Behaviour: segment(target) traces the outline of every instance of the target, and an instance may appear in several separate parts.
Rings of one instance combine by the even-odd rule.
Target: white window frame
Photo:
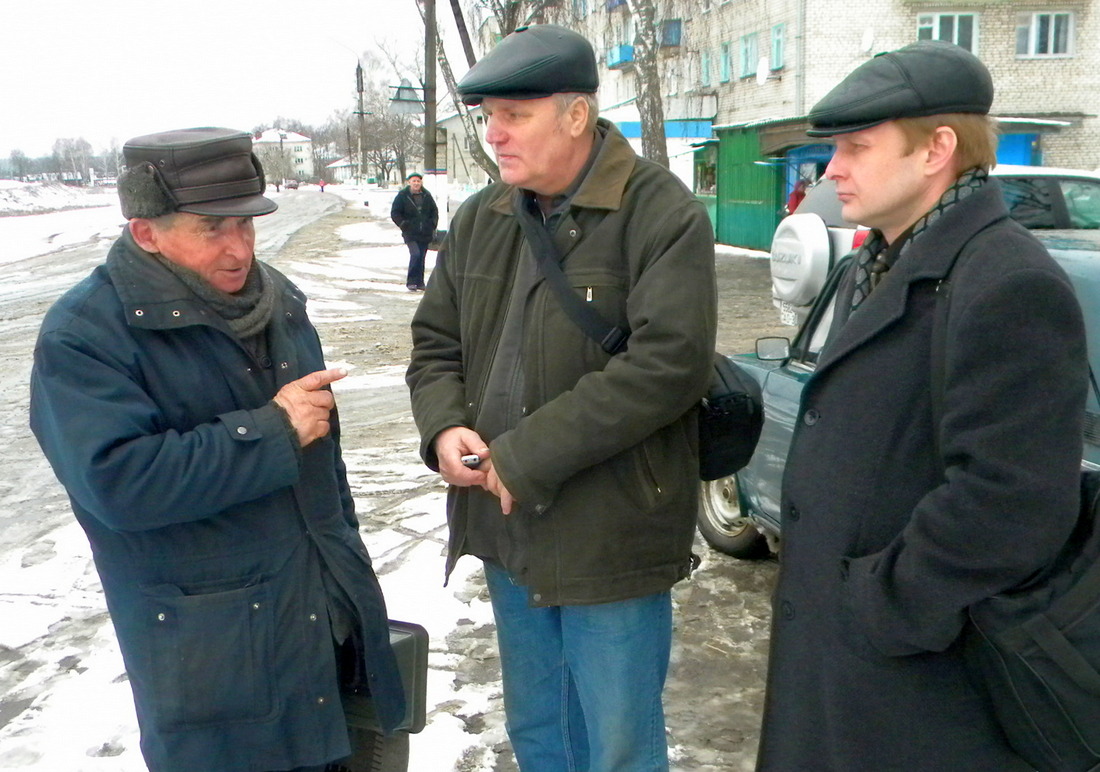
[[[786,23],[780,23],[774,25],[771,30],[770,69],[774,72],[785,68],[785,47]]]
[[[740,60],[739,77],[744,78],[751,77],[756,75],[759,57],[759,41],[757,33],[750,33],[740,37]]]
[[[728,83],[732,78],[732,45],[728,42],[723,42],[720,47],[719,78],[719,83]]]
[[[1024,12],[1017,15],[1016,38],[1016,57],[1022,59],[1037,59],[1070,58],[1074,56],[1075,17],[1074,11],[1049,11]],[[1040,17],[1049,17],[1048,38],[1046,43],[1052,46],[1055,41],[1055,29],[1057,17],[1066,17],[1065,51],[1056,51],[1038,52],[1040,23]],[[1026,35],[1026,51],[1021,52],[1021,35]]]
[[[702,51],[700,58],[700,82],[701,86],[708,87],[712,85],[711,76],[711,55],[709,51]]]
[[[945,40],[956,45],[961,45],[958,40],[959,24],[960,17],[968,16],[972,18],[971,47],[966,49],[978,56],[980,14],[972,11],[955,11],[953,12],[922,12],[917,14],[917,39]],[[954,34],[952,39],[943,38],[939,37],[941,22],[943,17],[954,17]],[[930,31],[930,37],[922,37],[921,32],[926,29]]]

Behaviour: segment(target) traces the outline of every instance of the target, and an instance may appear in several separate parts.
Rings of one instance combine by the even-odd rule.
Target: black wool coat
[[[438,222],[438,207],[431,194],[426,188],[422,188],[422,194],[419,207],[415,202],[410,187],[406,186],[395,197],[391,206],[391,219],[401,229],[403,239],[406,243],[413,242],[427,242],[433,239]]]
[[[963,667],[958,640],[968,605],[1017,584],[1055,557],[1076,519],[1087,369],[1083,321],[1069,279],[1025,228],[1008,219],[997,184],[992,182],[951,209],[913,244],[827,346],[805,392],[784,478],[781,566],[775,595],[767,697],[758,766],[763,772],[866,772],[1029,769],[1011,750]],[[957,253],[947,332],[941,458],[935,457],[931,409],[930,350],[936,286]],[[839,303],[851,303],[851,275],[841,288]]]

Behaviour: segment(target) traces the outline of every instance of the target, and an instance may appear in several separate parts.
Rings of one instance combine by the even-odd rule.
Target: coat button
[[[320,705],[324,705],[326,701],[327,700],[323,697],[318,697],[317,700],[317,704]]]
[[[272,364],[272,360],[267,356],[261,357],[260,363],[263,368],[270,368]]]
[[[534,601],[539,602],[543,599],[541,593],[536,593],[532,596]]]
[[[788,601],[783,601],[781,604],[781,613],[784,619],[791,620],[795,618],[795,610],[793,604]]]
[[[309,616],[309,620],[312,622],[316,622],[318,618],[316,614],[311,613]]]
[[[794,521],[798,521],[800,518],[800,512],[798,508],[793,505],[788,507],[787,515],[789,520]]]
[[[248,431],[247,427],[243,426],[238,426],[236,430],[236,432],[240,435],[245,435],[249,432]]]
[[[157,614],[157,620],[162,622],[166,620],[166,615],[162,612]]]
[[[813,426],[820,420],[820,413],[815,409],[810,408],[803,414],[803,420],[806,425]]]

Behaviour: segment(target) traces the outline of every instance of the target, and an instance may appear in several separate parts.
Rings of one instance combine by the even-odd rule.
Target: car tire
[[[742,516],[737,476],[732,476],[702,483],[697,521],[698,529],[708,544],[718,551],[736,558],[749,560],[767,557],[770,553],[769,546],[765,537],[754,525],[750,519]]]

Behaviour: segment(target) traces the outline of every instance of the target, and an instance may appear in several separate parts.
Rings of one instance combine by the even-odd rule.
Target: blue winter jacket
[[[31,387],[31,426],[88,535],[134,693],[144,758],[153,772],[254,772],[324,763],[349,753],[321,568],[323,562],[351,603],[365,651],[363,662],[381,725],[393,729],[404,715],[404,698],[388,636],[384,600],[358,529],[339,445],[339,424],[334,415],[332,434],[300,452],[271,398],[282,385],[325,367],[317,334],[306,315],[304,295],[280,273],[267,268],[278,289],[269,335],[269,357],[257,362],[219,317],[168,270],[137,247],[127,231],[111,249],[106,263],[62,297],[46,315],[36,348]]]

